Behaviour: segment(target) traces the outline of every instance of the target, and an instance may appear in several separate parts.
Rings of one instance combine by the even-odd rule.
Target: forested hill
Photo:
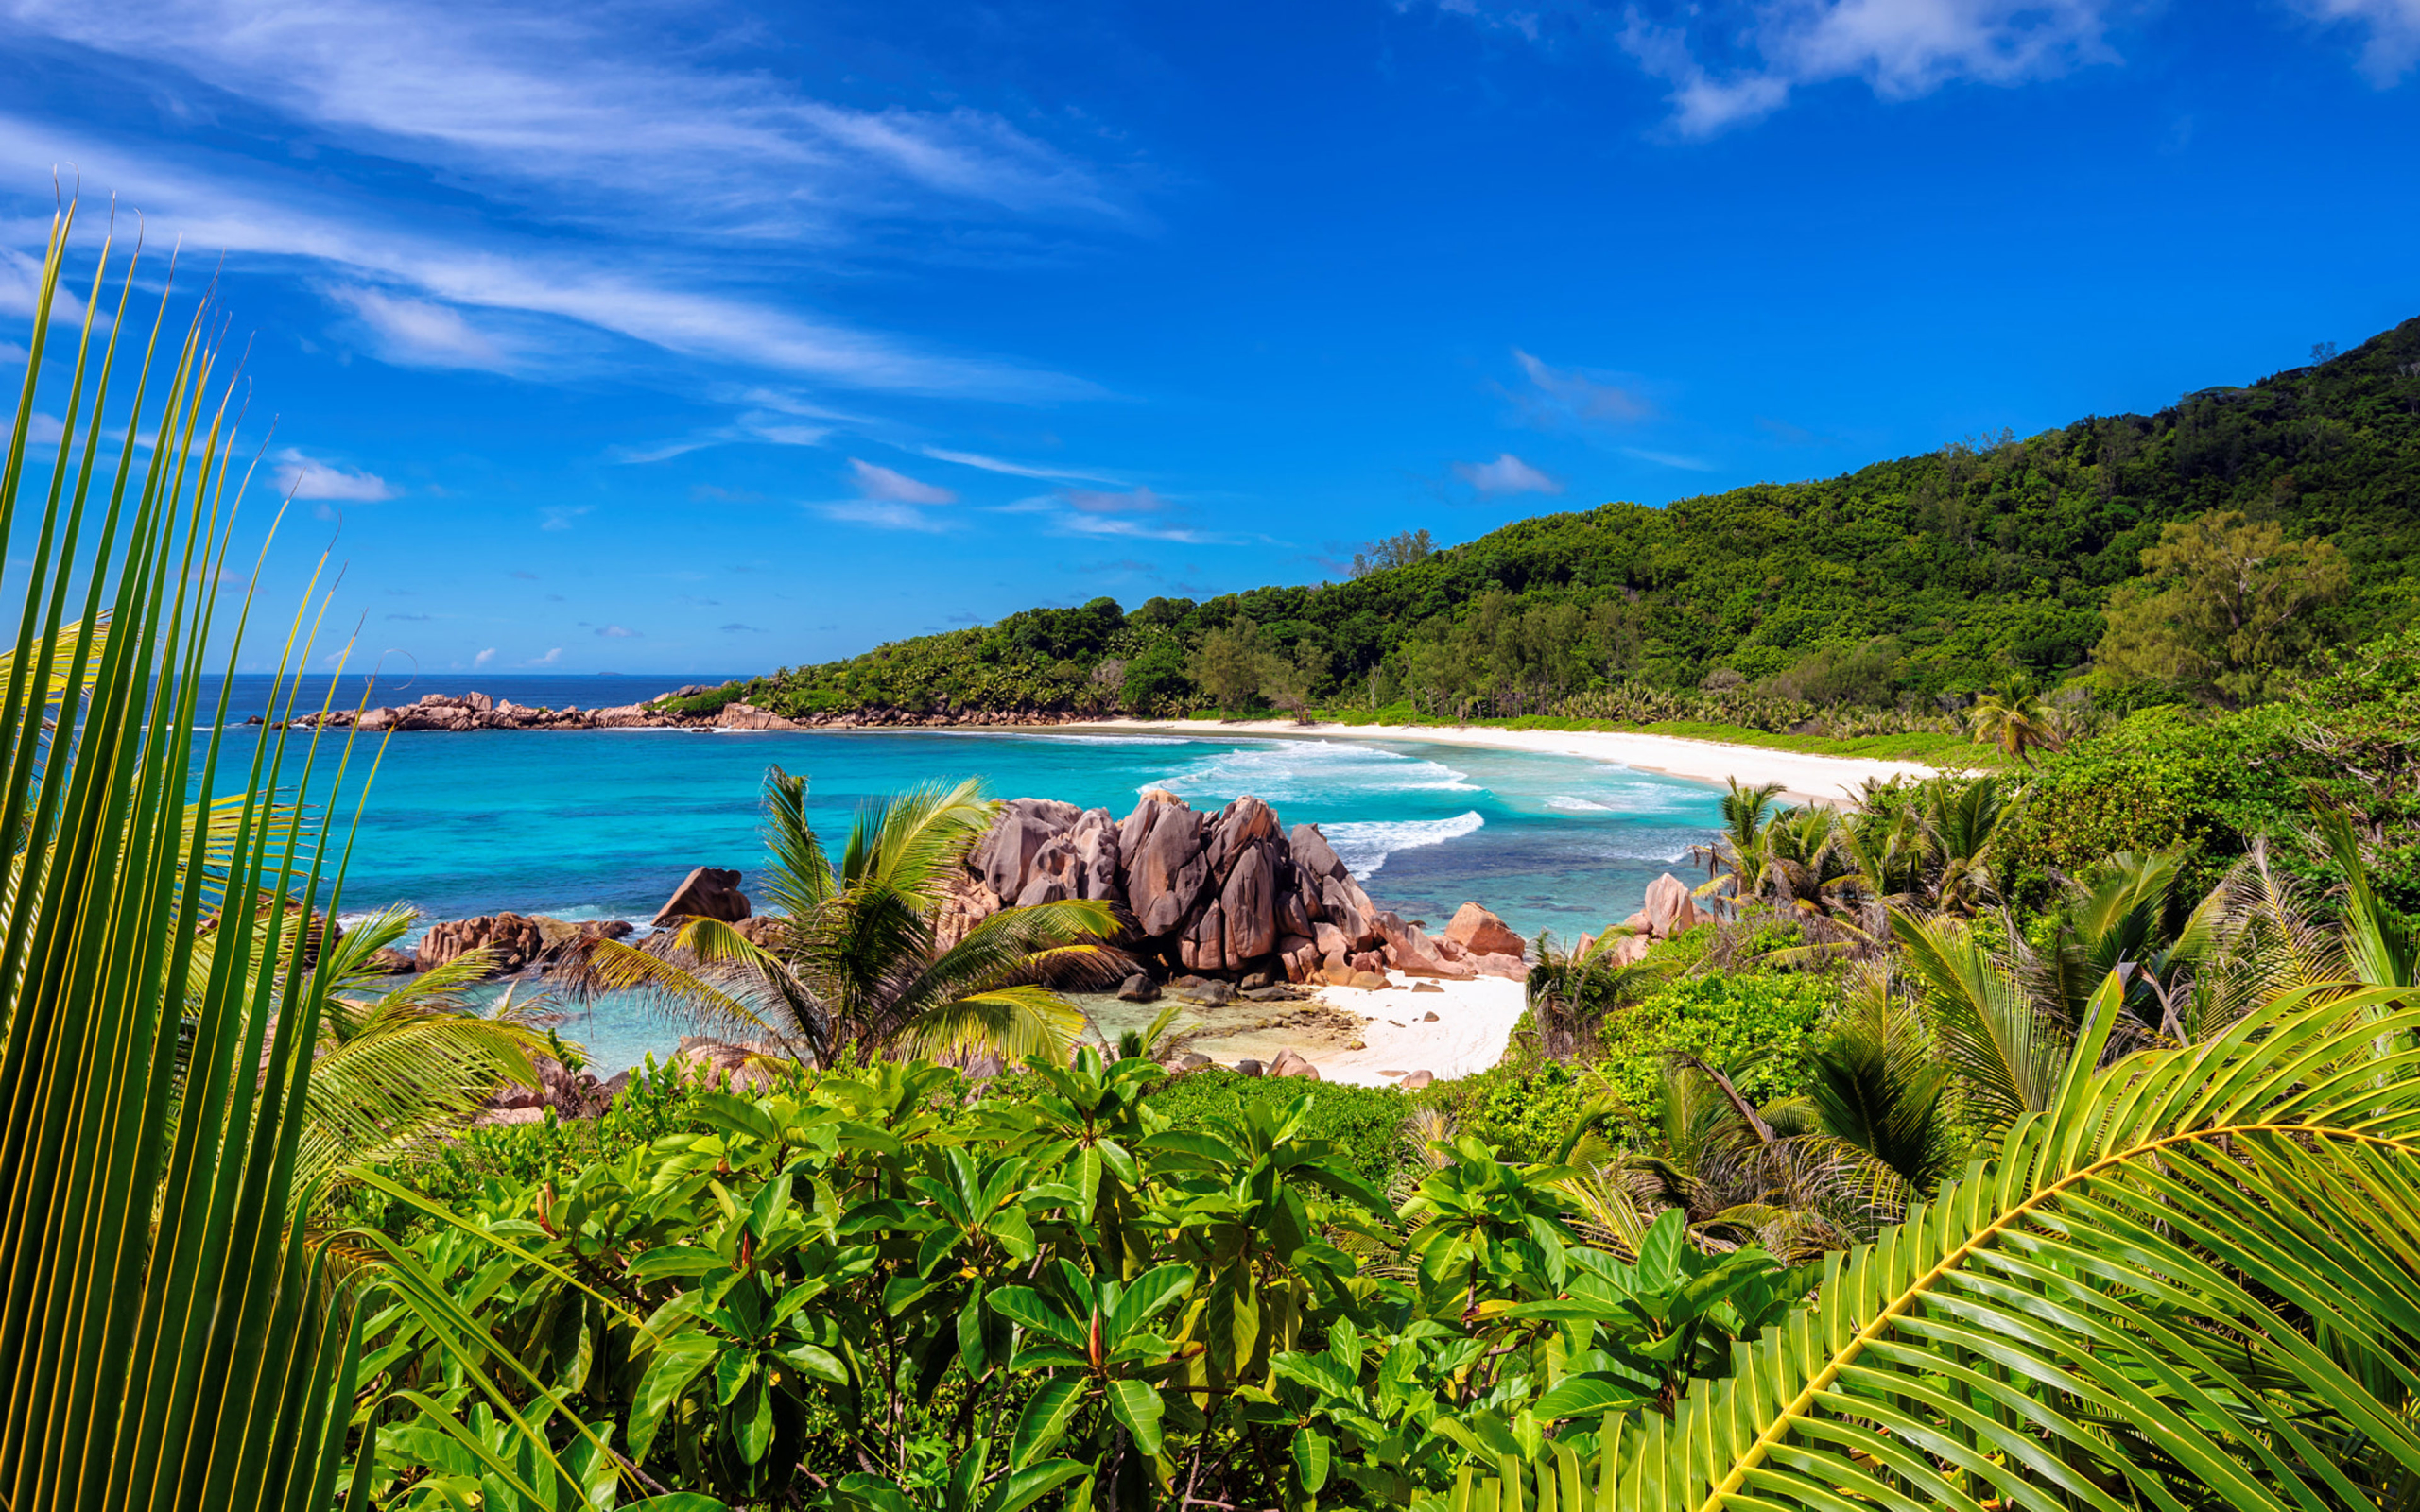
[[[1362,575],[1340,583],[1269,587],[1203,601],[1155,598],[1128,611],[1110,599],[894,643],[845,662],[786,669],[747,686],[744,696],[790,714],[879,709],[931,714],[979,709],[1163,713],[1274,701],[1478,715],[1587,711],[1612,696],[1766,696],[1797,707],[1937,710],[2014,675],[2046,687],[2090,673],[2095,685],[2160,686],[2225,702],[2256,700],[2265,675],[2322,644],[2354,642],[2420,608],[2420,318],[2342,354],[2240,387],[2206,388],[2154,415],[2096,416],[2020,440],[2012,435],[1876,464],[1830,480],[1747,487],[1652,507],[1629,503],[1530,518],[1442,551],[1410,535],[1374,547]]]

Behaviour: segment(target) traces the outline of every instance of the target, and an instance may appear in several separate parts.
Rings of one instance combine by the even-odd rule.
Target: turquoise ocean
[[[1566,940],[1627,916],[1658,872],[1688,870],[1688,850],[1716,826],[1718,789],[1589,759],[1322,733],[1299,738],[1225,734],[1207,725],[1201,733],[886,731],[700,733],[675,730],[410,732],[354,745],[354,779],[378,755],[339,908],[348,917],[400,901],[437,919],[506,910],[577,919],[647,919],[693,866],[738,868],[746,889],[763,865],[758,806],[765,771],[774,765],[809,778],[811,814],[834,850],[860,808],[906,786],[977,777],[994,797],[1047,797],[1126,815],[1145,787],[1166,787],[1203,810],[1250,793],[1271,804],[1285,823],[1317,822],[1376,901],[1439,929],[1463,901],[1478,901],[1530,937],[1545,929]],[[637,701],[682,679],[489,678],[380,692],[376,702],[409,702],[424,692],[485,691],[520,702],[588,708]],[[607,1072],[670,1044],[673,1032],[604,1005],[568,1026]],[[261,709],[268,679],[237,679],[221,762],[250,762],[257,731],[232,723]],[[318,768],[328,772],[340,741],[322,736]],[[296,731],[288,761],[300,762],[307,733]]]

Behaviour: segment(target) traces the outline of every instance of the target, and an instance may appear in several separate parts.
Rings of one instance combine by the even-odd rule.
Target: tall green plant
[[[57,455],[43,485],[31,428],[76,211],[54,217],[0,488],[0,532],[31,562],[0,701],[0,815],[10,875],[0,913],[0,1503],[18,1512],[61,1508],[325,1507],[341,1455],[357,1349],[351,1299],[299,1231],[296,1167],[325,979],[302,968],[308,928],[292,930],[284,908],[229,910],[207,971],[196,971],[196,929],[223,898],[299,895],[307,910],[321,889],[324,832],[306,829],[310,763],[290,805],[271,804],[285,761],[283,741],[264,735],[238,794],[213,795],[228,694],[205,712],[200,688],[233,513],[231,391],[201,311],[178,338],[163,303],[147,335],[129,317],[135,259],[113,268],[105,238],[73,348]],[[139,344],[132,402],[104,421],[119,343]],[[242,970],[254,957],[287,960],[283,973]],[[102,312],[104,281],[121,281],[113,310]]]
[[[1700,1384],[1670,1418],[1642,1413],[1605,1420],[1589,1503],[1599,1508],[1777,1508],[2272,1509],[2410,1506],[2420,1488],[2420,1267],[2409,1237],[2420,1228],[2420,1014],[2392,987],[2340,997],[2316,988],[2281,995],[2207,1043],[2098,1063],[2124,988],[2115,973],[2090,1004],[2090,1025],[2047,1107],[2016,1120],[1993,1161],[1979,1164],[1870,1245],[1830,1260],[1809,1307],[1744,1350],[1731,1378]],[[1458,1491],[1452,1506],[1581,1490],[1578,1444],[1505,1464],[1506,1478]]]

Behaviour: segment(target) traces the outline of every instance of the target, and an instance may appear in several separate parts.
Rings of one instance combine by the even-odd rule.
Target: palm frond
[[[650,954],[616,940],[596,937],[571,942],[556,968],[553,979],[559,990],[574,1001],[589,1001],[605,994],[626,994],[640,1005],[670,1021],[715,1030],[773,1036],[779,1031],[761,1018],[753,1005],[712,981]]]
[[[2134,1505],[2259,1512],[2400,1505],[2420,1469],[2420,1263],[2408,1236],[2420,1229],[2420,1074],[2409,1051],[2381,1065],[2374,1051],[2381,1031],[2407,1044],[2420,1019],[2385,988],[2335,1003],[2314,990],[2282,995],[2210,1043],[2097,1062],[2124,988],[2114,977],[2094,996],[2086,1038],[2045,1109],[2025,1113],[2005,1134],[2000,1153],[1854,1253],[1830,1256],[1812,1304],[1742,1350],[1731,1379],[1697,1383],[1671,1415],[1608,1418],[1599,1440],[1604,1504],[1652,1509],[1919,1507],[2046,1511]]]
[[[1894,910],[1891,916],[1892,930],[1907,954],[1909,966],[1926,988],[1927,1004],[1945,1060],[1965,1080],[1973,1105],[1995,1126],[2027,1114],[2045,1110],[2068,1054],[2054,1023],[2036,1011],[2017,977],[1982,947],[1963,921],[1945,918],[1924,919]]]

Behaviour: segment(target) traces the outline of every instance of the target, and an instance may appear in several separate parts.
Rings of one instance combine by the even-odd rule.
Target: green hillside
[[[2023,439],[2004,435],[1818,481],[1756,485],[1652,507],[1629,503],[1535,517],[1441,551],[1409,536],[1373,549],[1382,566],[1343,582],[1263,588],[1201,602],[1157,597],[1129,611],[1112,600],[1017,613],[993,626],[904,640],[843,662],[785,669],[744,688],[751,699],[794,715],[854,710],[1179,713],[1305,704],[1426,716],[1699,718],[1775,730],[1818,716],[1837,734],[1927,727],[1977,690],[2018,679],[2093,690],[2103,707],[2191,698],[2249,703],[2319,644],[2356,643],[2420,610],[2411,549],[2420,540],[2420,318],[2327,360],[2239,387],[2206,388],[2154,415],[2096,416]]]

